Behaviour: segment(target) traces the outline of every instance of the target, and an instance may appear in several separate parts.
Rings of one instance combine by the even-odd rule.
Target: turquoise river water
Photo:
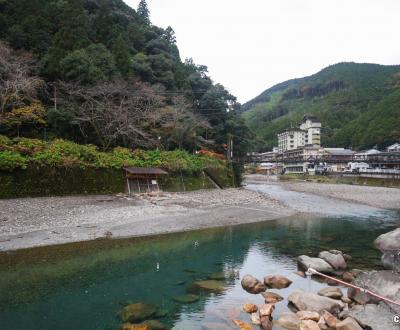
[[[244,274],[251,274],[260,278],[269,274],[282,274],[293,280],[293,285],[278,292],[285,297],[296,288],[317,291],[324,284],[292,274],[297,270],[296,257],[301,254],[315,255],[323,249],[339,249],[353,256],[351,267],[367,269],[380,267],[380,253],[373,248],[372,242],[378,235],[391,229],[400,223],[398,214],[371,217],[291,218],[248,225],[205,230],[138,239],[104,240],[25,250],[0,254],[0,330],[22,330],[120,329],[122,322],[117,313],[128,303],[143,302],[157,306],[157,314],[152,316],[169,328],[178,329],[232,329],[232,319],[240,319],[249,323],[249,316],[241,311],[241,307],[245,302],[263,303],[262,296],[248,294],[241,288],[240,279]],[[224,289],[218,292],[197,291],[193,289],[192,282],[216,277]],[[189,293],[199,294],[199,299],[192,303],[179,303],[175,298]],[[274,318],[287,309],[286,300],[279,303],[274,313]]]

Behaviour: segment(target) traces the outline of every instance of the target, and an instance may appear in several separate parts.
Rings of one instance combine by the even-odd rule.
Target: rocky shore
[[[400,274],[397,270],[399,265],[398,260],[392,258],[393,254],[397,255],[400,250],[400,227],[393,231],[379,236],[374,243],[377,248],[383,252],[382,260],[383,266],[389,270],[371,271],[364,271],[355,269],[349,270],[347,263],[352,257],[337,250],[321,251],[317,257],[303,256],[298,257],[299,271],[295,273],[303,277],[308,276],[319,281],[324,282],[328,285],[317,292],[309,292],[301,290],[294,290],[287,298],[287,303],[291,312],[284,312],[276,316],[274,314],[275,305],[284,302],[284,298],[277,293],[268,291],[272,289],[281,289],[290,287],[292,281],[282,275],[269,275],[260,280],[250,275],[245,275],[241,281],[242,288],[249,293],[256,295],[260,294],[265,303],[260,305],[252,304],[243,304],[243,310],[251,315],[248,320],[232,320],[239,329],[253,329],[253,325],[258,326],[263,330],[271,330],[275,326],[285,329],[314,330],[360,330],[364,329],[377,330],[384,330],[397,329],[398,325],[393,323],[393,316],[400,314]],[[347,290],[347,295],[342,291]],[[386,257],[390,253],[390,258]]]

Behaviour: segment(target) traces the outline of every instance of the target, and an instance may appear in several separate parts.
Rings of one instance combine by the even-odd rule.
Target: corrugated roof
[[[126,167],[124,168],[128,173],[133,174],[151,174],[164,175],[168,174],[167,172],[159,168],[145,167]]]
[[[356,153],[352,150],[348,149],[337,149],[331,148],[333,149],[325,148],[325,151],[330,154],[335,155],[353,155]]]

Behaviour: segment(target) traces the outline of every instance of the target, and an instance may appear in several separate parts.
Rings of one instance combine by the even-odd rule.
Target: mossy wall
[[[0,171],[0,198],[36,197],[43,196],[55,196],[89,194],[108,194],[124,192],[126,187],[126,181],[122,170],[112,169],[85,169],[75,168],[71,169],[55,168],[29,167],[27,170],[17,169],[10,172],[4,171]],[[170,191],[175,192],[214,188],[213,184],[207,179],[202,172],[189,173],[181,172],[177,172],[160,178],[159,182],[160,188],[164,191]],[[213,171],[224,187],[228,187],[232,186],[231,179],[232,175],[228,169],[217,169]]]

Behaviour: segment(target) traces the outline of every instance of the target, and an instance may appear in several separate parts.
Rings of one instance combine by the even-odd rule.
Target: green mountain
[[[400,140],[400,65],[388,66],[372,64],[349,63],[345,62],[330,66],[311,76],[287,81],[274,86],[243,105],[241,109],[242,114],[247,124],[256,134],[260,141],[257,149],[264,150],[278,144],[276,134],[286,128],[297,124],[305,114],[315,115],[321,119],[322,125],[321,139],[324,146],[350,147],[358,149],[370,147],[376,145],[383,147]]]

